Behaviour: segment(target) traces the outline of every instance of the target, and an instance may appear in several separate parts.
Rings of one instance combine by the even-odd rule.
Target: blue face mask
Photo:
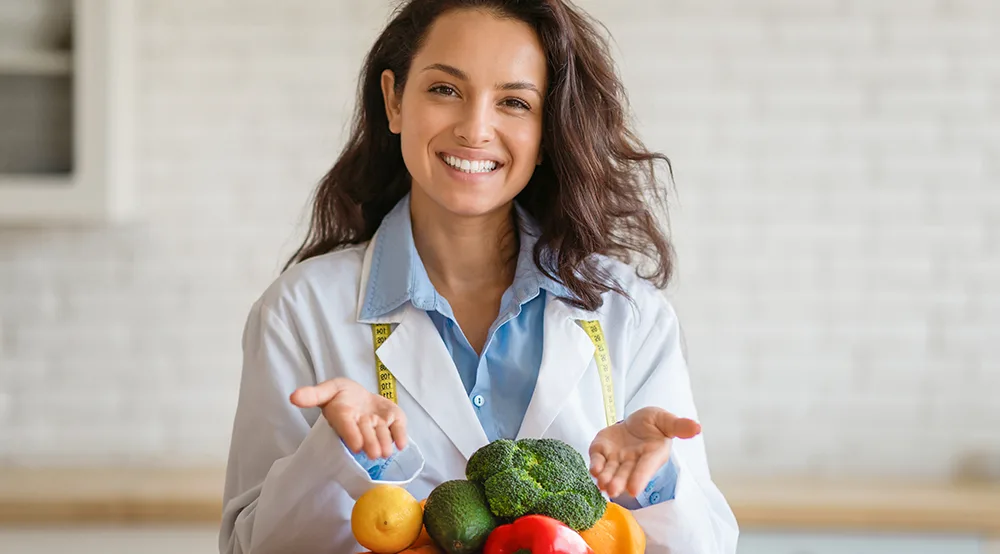
[[[408,476],[420,471],[423,463],[420,451],[412,439],[405,450],[399,451],[393,444],[393,452],[387,457],[374,460],[370,460],[363,451],[356,454],[350,452],[341,440],[343,447],[352,457],[361,469],[366,472],[372,481],[396,481],[405,480]]]
[[[364,451],[358,453],[353,455],[354,460],[366,470],[372,480],[380,480],[388,467],[392,464],[398,453],[395,447],[393,447],[393,452],[389,457],[372,460],[368,458]]]

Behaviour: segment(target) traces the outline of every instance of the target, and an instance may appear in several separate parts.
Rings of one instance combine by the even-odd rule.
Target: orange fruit
[[[646,542],[645,533],[629,510],[617,504],[609,502],[601,519],[589,529],[579,532],[585,541],[596,553],[605,554],[641,554],[645,552]]]
[[[422,528],[422,509],[418,501],[404,488],[392,485],[377,485],[358,498],[353,508],[351,518],[351,527],[355,538],[359,544],[376,554],[393,554],[403,551],[416,541]]]

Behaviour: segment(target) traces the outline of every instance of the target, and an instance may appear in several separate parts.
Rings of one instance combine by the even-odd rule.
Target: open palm
[[[700,425],[691,419],[679,418],[658,407],[646,407],[632,413],[624,421],[606,428],[600,431],[590,446],[591,472],[597,479],[597,485],[612,498],[626,491],[633,496],[637,496],[656,473],[669,460],[672,438],[688,439],[700,433]]]
[[[400,451],[405,448],[407,440],[405,415],[395,403],[381,396],[370,392],[358,383],[345,378],[336,378],[316,385],[299,388],[289,397],[292,403],[301,408],[321,407],[324,417],[353,453],[363,450],[370,459],[388,457],[392,452],[393,442]]]

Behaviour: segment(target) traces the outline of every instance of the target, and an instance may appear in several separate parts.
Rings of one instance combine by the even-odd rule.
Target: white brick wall
[[[613,31],[641,131],[651,147],[665,151],[675,163],[678,196],[672,221],[680,257],[673,297],[684,323],[693,378],[714,466],[721,473],[772,473],[945,475],[972,456],[1000,457],[1000,153],[1000,4],[989,0],[812,0],[808,2],[781,0],[581,0]],[[248,306],[271,280],[300,235],[308,192],[338,151],[361,58],[384,14],[384,3],[285,1],[140,2],[140,179],[148,216],[132,227],[109,230],[0,230],[0,461],[11,463],[223,463],[239,379],[241,328]]]

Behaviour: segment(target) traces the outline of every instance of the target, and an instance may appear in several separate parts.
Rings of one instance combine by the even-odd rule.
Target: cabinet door
[[[773,532],[769,533],[755,532],[741,533],[737,554],[983,554],[981,541],[977,537],[971,536],[912,535],[848,534],[817,534]]]
[[[5,9],[0,10],[0,151],[0,224],[75,223],[107,223],[126,220],[133,216],[134,100],[134,33],[133,0],[0,0]],[[48,36],[46,19],[54,20],[53,28],[66,28],[71,39],[65,42],[66,48],[53,46],[54,41],[33,38]],[[13,26],[33,31],[15,40],[10,37]],[[69,6],[65,23],[59,5]]]

